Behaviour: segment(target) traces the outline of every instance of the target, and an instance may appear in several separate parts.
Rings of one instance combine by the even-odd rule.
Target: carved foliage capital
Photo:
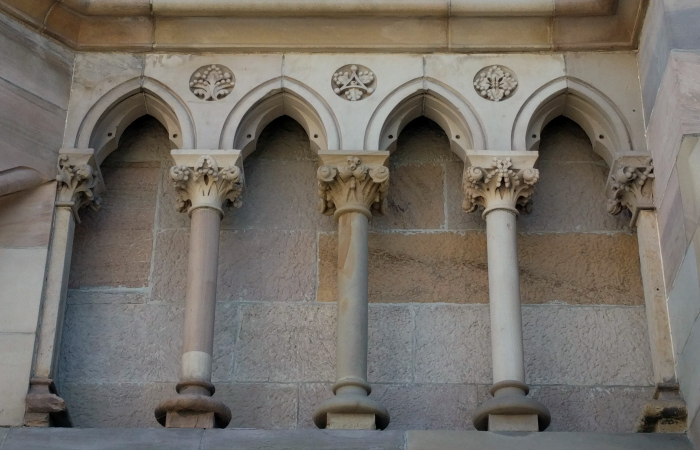
[[[652,158],[647,158],[640,164],[633,164],[629,165],[621,164],[614,166],[609,179],[609,195],[607,206],[609,213],[616,215],[620,213],[623,209],[628,209],[632,214],[631,225],[635,225],[639,210],[654,209],[653,196],[654,167]]]
[[[469,166],[464,168],[463,185],[465,196],[462,209],[466,212],[472,212],[479,208],[484,209],[484,215],[493,209],[506,209],[515,212],[529,213],[531,209],[531,197],[534,191],[534,186],[539,177],[539,170],[530,167],[519,169],[515,167],[510,157],[494,157],[490,166],[486,167]]]
[[[59,154],[58,163],[58,173],[56,177],[58,184],[58,198],[56,206],[70,208],[77,222],[79,222],[78,212],[81,207],[88,206],[95,210],[99,209],[101,200],[99,196],[96,192],[100,178],[99,171],[90,164],[82,160],[82,158],[72,158],[67,154]]]
[[[384,214],[389,180],[389,169],[381,164],[363,164],[361,158],[356,156],[348,156],[346,164],[332,164],[321,166],[317,171],[319,202],[319,211],[327,216],[333,214],[337,217],[344,212],[354,211],[361,212],[369,217],[373,209]]]
[[[223,207],[231,205],[237,208],[242,205],[241,196],[244,183],[243,174],[240,168],[234,165],[223,168],[219,167],[215,158],[210,155],[202,155],[193,166],[179,165],[173,166],[170,171],[170,176],[174,183],[175,188],[179,196],[177,208],[178,211],[191,213],[194,209],[205,207],[216,209],[223,215]]]

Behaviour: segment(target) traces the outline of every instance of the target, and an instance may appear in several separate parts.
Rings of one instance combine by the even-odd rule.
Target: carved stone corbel
[[[94,160],[94,151],[63,150],[59,153],[58,164],[58,173],[56,177],[58,184],[58,194],[56,206],[70,208],[77,223],[80,223],[78,212],[80,208],[86,206],[96,210],[100,207],[101,200],[98,194],[104,186],[100,172]]]
[[[608,195],[607,209],[612,215],[617,215],[624,209],[628,209],[632,214],[630,225],[635,227],[640,210],[655,210],[653,195],[654,177],[654,168],[652,158],[647,156],[624,156],[615,160],[611,169],[606,188]]]

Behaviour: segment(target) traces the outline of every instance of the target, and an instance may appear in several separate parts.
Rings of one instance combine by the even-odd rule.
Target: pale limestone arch
[[[98,165],[113,151],[117,148],[122,133],[134,120],[145,115],[150,115],[157,119],[168,131],[170,141],[174,148],[196,148],[196,136],[194,122],[191,113],[182,100],[169,89],[153,79],[140,77],[123,83],[108,92],[92,106],[82,121],[75,140],[75,148],[91,148],[95,150],[95,158]]]
[[[311,149],[315,152],[322,150],[337,150],[341,148],[340,126],[330,107],[319,95],[298,81],[285,77],[280,77],[259,85],[246,94],[236,105],[227,118],[221,135],[220,148],[241,150],[243,159],[255,150],[260,133],[273,120],[284,115],[290,116],[304,128],[309,138]]]
[[[364,150],[395,150],[398,136],[404,127],[415,118],[424,116],[436,122],[447,134],[452,151],[465,161],[467,150],[486,150],[486,135],[480,120],[469,103],[455,91],[436,80],[425,78],[420,78],[408,82],[396,89],[384,99],[372,115],[365,134]]]
[[[551,120],[559,116],[567,117],[577,123],[587,134],[592,144],[593,151],[603,158],[610,168],[619,156],[633,152],[628,124],[612,101],[596,89],[580,80],[569,77],[563,77],[554,80],[541,87],[526,101],[518,113],[512,131],[512,150],[538,150],[541,137],[541,131]]]

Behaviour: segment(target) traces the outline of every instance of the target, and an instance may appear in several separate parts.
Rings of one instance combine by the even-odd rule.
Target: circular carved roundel
[[[518,82],[515,76],[511,70],[503,66],[495,65],[481,69],[476,75],[473,83],[476,90],[481,96],[489,100],[497,102],[508,98],[514,93],[518,86]]]
[[[209,101],[221,100],[230,94],[235,84],[235,79],[231,70],[222,65],[212,64],[213,65],[202,66],[191,76],[189,86],[193,94],[202,100]]]
[[[339,96],[349,101],[357,101],[369,96],[375,91],[377,82],[375,74],[365,66],[353,64],[344,66],[338,69],[333,75],[331,85],[334,92]]]

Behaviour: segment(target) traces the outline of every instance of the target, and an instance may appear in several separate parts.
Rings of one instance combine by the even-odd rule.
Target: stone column
[[[527,396],[529,389],[525,382],[517,241],[516,218],[520,211],[528,211],[531,205],[530,200],[540,173],[533,166],[538,156],[537,152],[471,152],[467,155],[469,162],[465,168],[463,184],[465,195],[463,206],[464,212],[472,212],[479,208],[483,209],[482,217],[486,219],[493,375],[493,385],[490,390],[493,397],[479,406],[473,415],[473,424],[477,430],[501,431],[542,431],[550,424],[550,414],[545,406]]]
[[[79,213],[80,208],[87,206],[95,209],[99,208],[99,198],[97,194],[104,187],[99,170],[96,165],[93,150],[64,149],[59,152],[57,183],[57,196],[47,274],[42,304],[37,346],[29,392],[26,399],[25,426],[71,426],[65,402],[58,395],[54,382],[62,332],[75,226],[75,221],[80,222]]]
[[[338,222],[338,284],[337,317],[336,380],[333,386],[334,397],[323,403],[315,413],[313,419],[318,428],[339,429],[385,429],[390,420],[388,410],[367,396],[372,392],[367,380],[368,325],[368,229],[373,209],[382,213],[388,188],[389,171],[387,167],[389,152],[368,151],[348,152],[319,152],[320,166],[317,173],[320,200],[319,208],[322,213],[334,216]]]
[[[644,290],[646,313],[656,391],[653,398],[647,402],[643,409],[638,425],[638,432],[684,432],[686,426],[687,408],[679,393],[679,386],[676,378],[674,358],[666,297],[666,291],[660,249],[660,241],[653,195],[654,185],[654,172],[653,161],[649,156],[621,156],[614,161],[607,183],[608,203],[608,211],[615,216],[626,209],[631,215],[630,226],[637,228],[641,272]]]
[[[224,214],[223,207],[229,204],[239,207],[243,185],[240,152],[235,150],[173,150],[171,153],[177,165],[171,168],[170,176],[180,197],[178,210],[189,214],[191,221],[182,360],[180,381],[176,387],[178,395],[160,403],[155,411],[156,418],[163,426],[171,428],[225,428],[231,420],[231,412],[227,406],[212,397],[216,389],[211,382],[217,278],[220,221]]]

